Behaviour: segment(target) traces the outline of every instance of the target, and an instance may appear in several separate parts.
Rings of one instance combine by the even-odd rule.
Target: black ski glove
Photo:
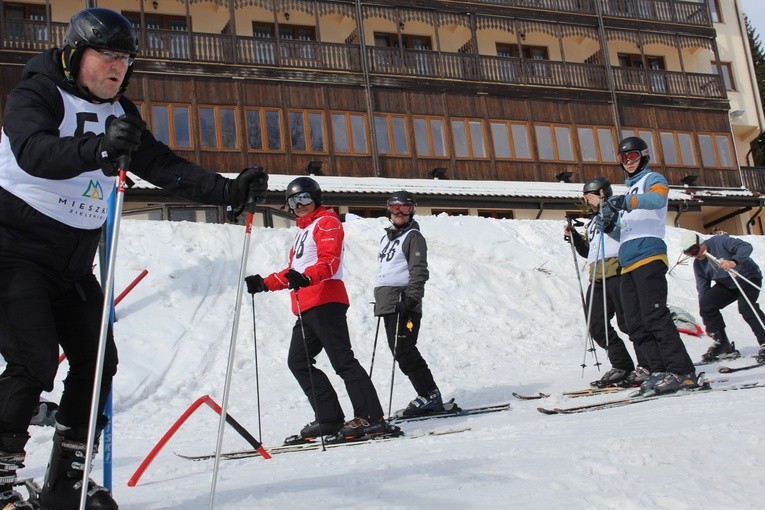
[[[285,276],[288,281],[288,288],[291,290],[296,290],[302,287],[306,287],[310,285],[310,279],[302,273],[299,272],[293,269],[289,269]]]
[[[408,297],[404,297],[401,301],[396,304],[396,312],[403,315],[408,313],[413,310],[418,306],[419,302],[415,299]]]
[[[249,197],[251,196],[256,199],[263,197],[267,191],[268,175],[261,167],[250,167],[245,169],[233,180],[229,180],[226,184],[224,191],[224,201],[234,209],[238,209],[246,204]]]
[[[140,145],[142,135],[146,127],[145,122],[140,118],[133,116],[123,115],[117,118],[112,118],[108,124],[100,142],[96,157],[104,174],[108,176],[117,176],[120,169],[118,160],[122,157],[129,157]]]
[[[254,275],[248,276],[244,279],[247,287],[247,292],[251,294],[255,294],[260,292],[264,292],[268,291],[263,278],[258,274]]]

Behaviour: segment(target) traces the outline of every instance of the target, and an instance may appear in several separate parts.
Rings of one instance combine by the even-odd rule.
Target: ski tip
[[[556,409],[549,409],[541,407],[536,408],[540,413],[550,415],[555,414],[559,414],[558,410]]]
[[[721,373],[729,373],[733,370],[729,367],[725,366],[722,366],[718,368],[718,372]]]

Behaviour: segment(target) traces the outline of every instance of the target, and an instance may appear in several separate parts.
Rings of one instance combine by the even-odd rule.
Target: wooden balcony
[[[444,82],[464,82],[535,87],[608,91],[606,69],[602,65],[479,55],[468,53],[454,53],[394,48],[367,47],[367,56],[370,75],[386,79],[395,78],[438,80]],[[245,37],[226,35],[165,30],[138,30],[141,43],[140,58],[173,62],[225,64],[235,66],[310,71],[317,73],[343,73],[357,75],[355,82],[364,79],[360,46],[351,44]],[[726,93],[719,75],[632,68],[614,67],[613,72],[616,92],[660,96],[670,96],[701,99],[726,99]],[[35,53],[49,47],[62,45],[66,23],[27,22],[21,23],[6,20],[3,24],[0,43],[3,50]],[[655,0],[644,0],[651,4],[679,3]],[[564,2],[568,0],[543,0],[549,3]]]
[[[744,167],[742,165],[741,169],[744,186],[751,191],[757,192],[765,194],[765,167],[760,166]]]

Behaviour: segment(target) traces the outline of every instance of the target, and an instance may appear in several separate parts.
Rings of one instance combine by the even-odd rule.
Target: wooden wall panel
[[[614,126],[612,111],[609,105],[589,103],[572,103],[568,104],[571,117],[576,124],[581,124],[603,126]]]
[[[527,181],[539,181],[539,176],[536,163],[526,161],[522,162],[518,161],[514,162],[504,161],[495,163],[494,172],[498,180],[509,181],[516,181],[520,180]]]
[[[375,110],[379,112],[390,113],[407,113],[407,94],[399,90],[381,89],[373,89],[372,94]]]
[[[329,99],[329,108],[334,110],[357,111],[362,111],[366,112],[367,108],[366,103],[366,94],[364,88],[360,87],[337,87],[329,90],[327,95]]]
[[[485,107],[481,98],[481,96],[451,95],[443,98],[448,106],[448,114],[452,117],[460,117],[479,118],[483,117]]]
[[[527,108],[526,101],[522,100],[516,100],[504,98],[499,98],[487,96],[485,102],[489,118],[493,119],[514,120],[528,120]]]
[[[333,159],[334,165],[326,169],[323,166],[322,170],[325,175],[345,176],[356,177],[374,177],[374,172],[371,157],[349,156],[340,156]],[[325,167],[328,165],[325,162]]]
[[[558,101],[537,101],[531,100],[529,103],[532,117],[535,121],[544,122],[570,124],[572,121],[570,113],[566,103]]]
[[[655,128],[655,118],[652,108],[644,107],[640,106],[620,105],[619,110],[621,125],[628,128]]]
[[[312,86],[304,84],[294,84],[286,83],[282,85],[282,90],[285,107],[290,108],[323,109],[325,105],[323,88],[319,86]]]
[[[280,85],[272,82],[254,82],[246,79],[243,84],[243,94],[242,101],[245,106],[266,107],[278,107],[282,106],[282,91]]]
[[[381,176],[388,178],[420,178],[420,177],[415,170],[415,166],[411,158],[403,158],[381,157],[379,160]]]
[[[454,179],[473,180],[492,180],[493,178],[494,170],[490,161],[464,161],[460,160],[455,163]]]
[[[693,119],[693,124],[696,130],[701,131],[728,132],[730,128],[729,116],[727,112],[723,111],[717,112],[706,111],[702,112],[694,111],[692,112],[688,112],[688,117]]]
[[[443,94],[425,93],[411,93],[409,96],[411,111],[412,114],[419,115],[425,115],[444,116],[447,112],[445,108]]]
[[[191,97],[191,89],[186,88],[187,84],[193,83],[195,87],[196,101],[201,104],[230,105],[234,105],[238,104],[238,96],[237,87],[233,86],[230,79],[203,79],[195,78],[192,80],[179,80],[175,82],[176,88],[186,94],[186,98]]]

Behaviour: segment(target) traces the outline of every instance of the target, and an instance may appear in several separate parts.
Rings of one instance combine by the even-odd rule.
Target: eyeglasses
[[[114,52],[114,51],[103,49],[98,48],[94,48],[99,54],[103,60],[109,63],[112,63],[116,61],[122,62],[126,62],[128,66],[132,66],[135,60],[135,55]]]
[[[307,192],[303,192],[290,196],[287,200],[290,209],[295,209],[299,205],[305,206],[311,204],[313,201],[311,194]]]
[[[621,153],[619,154],[620,162],[623,164],[629,164],[639,160],[643,155],[641,151],[628,151],[630,152]]]
[[[387,209],[391,214],[395,214],[410,215],[414,210],[414,206],[405,204],[397,204],[388,204]]]

